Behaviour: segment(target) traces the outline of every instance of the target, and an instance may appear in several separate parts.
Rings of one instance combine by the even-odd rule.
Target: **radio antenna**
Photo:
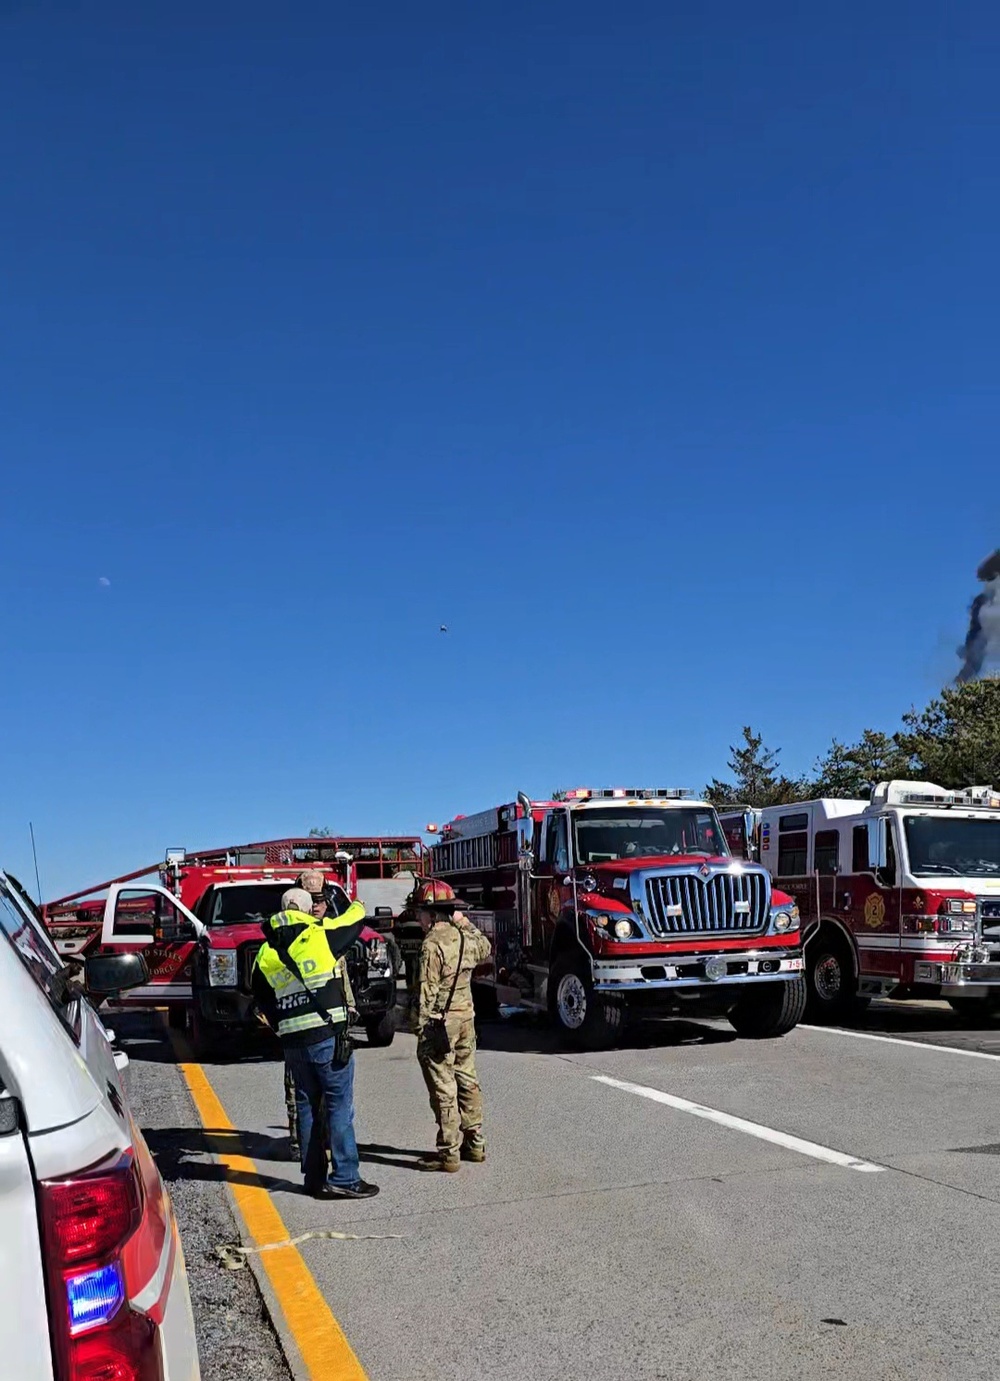
[[[42,896],[40,882],[38,863],[37,852],[33,827],[33,823],[29,821],[29,829],[31,840],[35,874],[38,906],[42,906]]]

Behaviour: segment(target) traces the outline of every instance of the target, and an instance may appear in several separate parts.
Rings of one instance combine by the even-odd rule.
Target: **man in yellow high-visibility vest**
[[[353,1123],[354,1060],[347,1034],[349,1021],[342,956],[358,937],[364,921],[364,907],[355,905],[332,925],[313,916],[313,897],[303,888],[291,888],[282,896],[282,910],[264,925],[266,942],[257,955],[252,980],[253,993],[263,1014],[281,1042],[287,1070],[294,1081],[300,1138],[300,1154],[306,1192],[317,1198],[368,1198],[378,1193],[378,1187],[362,1181]],[[325,1123],[333,1165],[332,1176],[328,1171],[323,1131]]]

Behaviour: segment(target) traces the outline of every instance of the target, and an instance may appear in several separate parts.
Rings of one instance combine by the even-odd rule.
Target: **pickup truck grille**
[[[646,878],[647,921],[654,936],[663,937],[692,933],[715,933],[722,932],[748,934],[763,930],[768,923],[770,907],[770,879],[765,873],[747,872],[737,874],[722,872],[706,878],[691,874],[659,875]]]
[[[239,969],[241,989],[247,993],[251,992],[251,977],[257,955],[263,946],[263,941],[247,943],[243,945],[240,951]]]

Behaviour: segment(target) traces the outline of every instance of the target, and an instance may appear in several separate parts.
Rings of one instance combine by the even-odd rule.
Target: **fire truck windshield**
[[[926,816],[906,816],[904,821],[911,871],[914,876],[983,876],[1000,877],[1000,819]]]
[[[268,919],[281,909],[281,897],[290,885],[287,881],[272,883],[250,883],[216,888],[211,897],[210,915],[203,917],[209,925],[231,925]],[[335,915],[342,914],[350,904],[346,895],[339,886],[330,886],[327,891],[331,894],[330,912]]]
[[[714,811],[703,808],[664,809],[654,808],[621,808],[609,807],[573,812],[576,860],[583,865],[642,857],[681,855],[728,856],[729,850]]]

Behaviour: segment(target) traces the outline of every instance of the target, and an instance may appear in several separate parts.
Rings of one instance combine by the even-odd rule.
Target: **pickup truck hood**
[[[209,931],[209,943],[211,948],[217,950],[235,949],[248,942],[263,942],[264,934],[260,924],[253,922],[236,924],[212,927]],[[361,930],[359,938],[366,942],[377,941],[383,938],[376,930],[366,926]]]
[[[588,870],[599,876],[606,873],[618,874],[642,871],[682,868],[688,870],[707,864],[713,869],[726,867],[739,860],[721,856],[708,858],[701,854],[693,855],[683,855],[671,854],[660,856],[641,856],[583,865]]]

